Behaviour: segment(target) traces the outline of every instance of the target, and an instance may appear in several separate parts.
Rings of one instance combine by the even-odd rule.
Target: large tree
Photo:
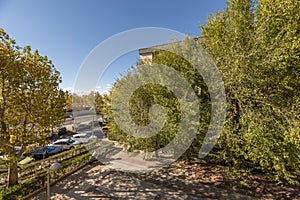
[[[205,25],[201,26],[203,36],[200,42],[211,56],[221,73],[225,86],[227,98],[227,113],[225,125],[218,143],[213,153],[223,163],[230,165],[233,173],[244,174],[254,169],[262,171],[279,182],[284,178],[294,184],[294,179],[300,172],[300,123],[300,38],[300,0],[232,0],[227,2],[226,9],[210,16]],[[207,129],[210,110],[210,97],[200,75],[195,70],[188,62],[177,56],[183,54],[189,54],[188,49],[192,49],[188,40],[176,49],[182,52],[177,55],[159,50],[154,57],[154,62],[170,66],[178,71],[193,87],[200,86],[203,92],[199,97],[201,114],[199,131],[196,139],[184,156],[189,159],[195,156],[195,148],[201,146],[204,133]],[[154,104],[166,104],[170,106],[169,112],[172,117],[181,116],[172,114],[176,112],[176,102],[166,89],[153,85],[148,85],[134,92],[131,101],[131,116],[136,123],[143,125],[149,123],[149,107]],[[168,117],[168,123],[156,137],[146,139],[137,139],[122,133],[112,117],[112,138],[129,144],[135,148],[144,148],[150,144],[152,150],[156,148],[155,141],[159,140],[168,143],[172,138],[172,132],[176,131],[176,120],[172,121]],[[125,95],[119,91],[117,86],[141,74],[141,70],[138,65],[137,68],[127,74],[114,85],[112,93],[118,94],[120,99]],[[111,116],[111,112],[108,108],[108,115]],[[190,59],[198,59],[196,55]],[[133,85],[137,83],[128,81]]]
[[[207,87],[203,80],[199,71],[188,61],[184,58],[196,60],[198,55],[193,46],[197,44],[193,38],[189,38],[179,43],[176,42],[169,45],[165,45],[165,49],[151,49],[154,56],[150,63],[141,61],[139,65],[135,67],[116,82],[112,89],[112,93],[111,98],[119,99],[121,105],[125,105],[127,100],[129,101],[130,118],[124,117],[124,124],[131,120],[137,125],[146,129],[144,126],[148,126],[151,122],[155,120],[155,116],[150,114],[152,106],[159,105],[166,109],[165,121],[162,127],[152,136],[147,138],[135,137],[129,134],[129,129],[126,131],[120,129],[113,116],[110,107],[106,106],[107,115],[110,119],[111,131],[108,138],[117,140],[126,144],[130,147],[129,150],[133,150],[137,149],[149,152],[153,152],[159,149],[175,143],[173,151],[178,151],[174,153],[175,158],[179,156],[179,148],[182,155],[188,159],[192,159],[192,156],[198,156],[202,141],[208,128],[210,116],[210,101]],[[125,98],[123,93],[129,93],[138,84],[141,79],[143,83],[142,86],[135,90],[130,99]],[[122,108],[115,108],[120,116],[128,116],[126,113],[127,107]],[[185,140],[187,135],[195,132],[195,138],[194,142]],[[177,77],[178,75],[186,81],[192,91],[188,90],[182,80]],[[196,94],[199,101],[193,101],[190,92]],[[177,142],[176,139],[179,134],[183,134]],[[189,149],[184,145],[192,143]],[[201,116],[197,116],[198,110]],[[190,116],[187,121],[186,116]],[[154,71],[149,70],[153,67]],[[109,105],[113,103],[109,101]],[[176,71],[176,76],[173,72]]]
[[[102,99],[104,99],[102,95],[98,92],[96,92],[95,95],[94,99],[95,97],[94,103],[95,101],[94,105],[95,103],[95,110],[96,114],[102,114],[103,112],[104,100]]]
[[[241,171],[249,169],[249,162],[279,181],[281,176],[293,183],[294,172],[300,173],[300,142],[299,127],[300,71],[300,0],[232,0],[227,2],[227,6],[225,10],[209,17],[206,24],[201,27],[204,39],[203,44],[213,58],[222,74],[227,92],[228,110],[225,128],[219,144],[222,149],[219,156],[233,167],[234,171]]]
[[[1,149],[5,151],[7,155],[9,163],[8,178],[8,187],[17,184],[18,180],[18,171],[17,164],[21,155],[30,148],[28,144],[33,144],[40,145],[45,144],[46,137],[61,124],[64,114],[63,110],[66,104],[66,98],[65,93],[58,87],[61,80],[60,75],[51,61],[46,57],[41,56],[37,50],[33,52],[29,46],[22,48],[16,45],[15,41],[8,36],[3,29],[0,29],[0,120],[0,139]]]

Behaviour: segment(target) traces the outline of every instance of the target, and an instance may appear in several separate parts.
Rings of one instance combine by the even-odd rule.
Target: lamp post
[[[199,86],[195,86],[195,88],[194,88],[197,92],[200,97],[201,94],[201,87]]]
[[[97,155],[96,151],[94,151],[91,156],[89,163],[91,164],[95,161],[97,160]]]
[[[92,136],[94,136],[94,114],[93,116],[92,125],[91,129],[92,127]]]
[[[48,170],[47,179],[47,200],[50,200],[50,173],[51,171],[55,171],[61,168],[61,164],[56,162],[52,164],[51,165]]]

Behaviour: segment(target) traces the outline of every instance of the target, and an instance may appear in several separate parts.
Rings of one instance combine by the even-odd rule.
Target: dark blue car
[[[58,148],[51,146],[47,146],[40,148],[37,150],[32,150],[31,153],[35,159],[41,159],[46,158],[52,155],[62,152],[63,151],[59,148]]]

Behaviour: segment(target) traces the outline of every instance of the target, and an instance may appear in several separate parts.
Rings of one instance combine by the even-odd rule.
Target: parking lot
[[[44,146],[32,149],[26,152],[21,156],[18,164],[19,170],[23,174],[20,180],[26,178],[27,171],[32,168],[39,171],[43,169],[38,166],[46,166],[44,162],[48,162],[59,159],[62,161],[68,159],[68,157],[63,158],[65,159],[60,159],[60,153],[63,157],[65,151],[79,148],[79,150],[74,153],[70,153],[70,155],[78,156],[85,152],[88,152],[98,145],[93,146],[87,144],[105,138],[105,133],[101,132],[101,127],[94,122],[94,124],[89,124],[89,121],[83,121],[92,118],[85,116],[81,118],[82,124],[85,124],[85,128],[76,132],[74,130],[74,124],[72,123],[66,122],[63,126],[59,128],[57,133],[48,138],[48,143]],[[5,151],[0,154],[0,186],[3,185],[4,186],[7,179],[8,163]],[[85,149],[80,150],[80,146],[84,146]]]

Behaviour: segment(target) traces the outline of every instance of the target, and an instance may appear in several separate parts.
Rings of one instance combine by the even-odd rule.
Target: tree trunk
[[[158,150],[160,149],[159,144],[159,142],[156,138],[155,145],[155,156],[157,159],[159,155],[158,154]]]
[[[240,118],[241,118],[240,105],[239,101],[236,99],[233,100],[234,106],[234,116],[233,118],[236,125],[236,132],[237,132],[241,129]]]
[[[9,164],[8,173],[8,185],[6,186],[10,187],[15,185],[18,184],[18,172],[17,161],[14,159],[12,159]]]

